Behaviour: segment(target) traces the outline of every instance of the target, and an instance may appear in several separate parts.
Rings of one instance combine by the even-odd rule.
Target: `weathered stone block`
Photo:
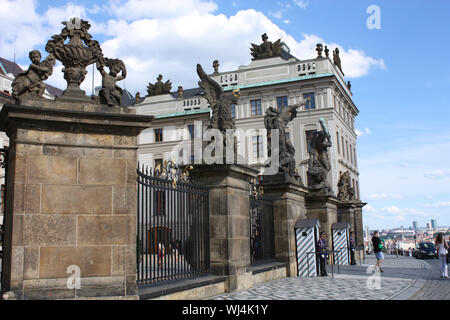
[[[112,268],[112,275],[123,275],[125,271],[125,250],[124,246],[115,246],[113,247]]]
[[[35,246],[37,247],[25,247],[24,262],[24,276],[23,274],[24,279],[28,280],[29,279],[35,279],[39,278],[39,247]]]
[[[107,276],[111,275],[111,247],[107,246],[87,246],[83,247],[40,247],[40,265],[39,272],[40,278],[66,278],[70,276],[67,272],[67,268],[72,265],[79,266],[82,277],[91,276]]]
[[[39,184],[35,185],[31,184],[27,184],[26,186],[25,209],[25,213],[31,213],[38,214],[40,213],[41,197],[41,185]]]
[[[77,175],[77,163],[76,158],[66,157],[59,157],[40,155],[30,155],[27,160],[27,182],[33,184],[41,183],[56,184],[75,184]]]
[[[113,214],[136,215],[136,204],[137,190],[136,186],[131,186],[125,187],[113,186]]]
[[[78,216],[77,241],[77,245],[123,245],[135,243],[135,239],[132,232],[135,228],[133,217],[129,216]]]
[[[72,216],[50,215],[25,215],[25,229],[24,240],[25,246],[48,246],[55,245],[66,246],[75,245],[76,237],[76,217]]]
[[[79,184],[98,185],[124,185],[125,183],[126,165],[125,160],[121,159],[103,158],[80,158]]]
[[[17,214],[24,213],[25,211],[25,184],[20,183],[16,183],[13,185],[14,193],[14,213]]]
[[[69,186],[59,185],[44,185],[42,189],[42,213],[57,214],[72,214],[76,213],[83,214],[111,214],[112,194],[112,186],[87,186],[73,185]]]

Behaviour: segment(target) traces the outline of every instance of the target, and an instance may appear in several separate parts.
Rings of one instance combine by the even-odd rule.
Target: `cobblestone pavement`
[[[431,271],[426,278],[425,284],[416,294],[411,297],[412,300],[450,300],[450,279],[441,279],[440,276],[439,262],[437,259],[427,260],[425,261],[430,265]]]
[[[383,273],[373,272],[375,257],[369,254],[362,265],[348,266],[340,266],[338,275],[336,265],[334,269],[334,277],[331,276],[331,268],[328,272],[329,277],[288,277],[260,284],[248,290],[225,294],[209,298],[213,300],[319,300],[373,300],[398,299],[408,299],[424,285],[422,284],[417,289],[415,285],[418,279],[428,278],[430,273],[430,265],[424,261],[402,256],[387,256],[383,264]],[[441,281],[438,291],[449,300],[448,291],[450,283]],[[429,290],[434,291],[433,283]],[[425,296],[428,291],[423,289]]]

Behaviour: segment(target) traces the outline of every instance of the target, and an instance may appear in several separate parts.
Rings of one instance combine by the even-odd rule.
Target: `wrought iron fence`
[[[250,207],[250,247],[251,263],[255,264],[274,259],[275,257],[274,239],[273,210],[272,202],[263,198],[264,193],[263,189],[258,183],[257,179],[252,179],[250,183],[249,205]]]
[[[182,168],[166,161],[163,166],[159,165],[154,169],[137,169],[138,192],[137,197],[137,281],[138,285],[202,275],[209,273],[209,203],[208,188],[192,182],[189,177],[189,170],[193,167],[187,166]]]

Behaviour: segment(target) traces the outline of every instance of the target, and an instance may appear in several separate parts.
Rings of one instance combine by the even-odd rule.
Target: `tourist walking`
[[[445,241],[442,233],[440,231],[437,236],[435,241],[435,245],[437,249],[440,265],[441,278],[448,278],[448,267],[447,263],[448,245],[446,241]]]
[[[320,275],[323,276],[327,276],[326,267],[326,259],[328,256],[327,251],[326,236],[325,232],[321,232],[319,241],[317,243],[317,247],[316,249],[318,254],[319,260]]]
[[[374,270],[377,271],[377,267],[380,272],[385,272],[381,269],[381,265],[384,260],[384,256],[382,250],[382,244],[380,239],[378,236],[378,231],[375,231],[372,238],[373,249],[376,257],[377,261],[374,267],[375,267]]]
[[[349,241],[350,261],[351,260],[350,264],[352,265],[356,265],[355,258],[355,245],[356,247],[354,234],[353,230],[350,234]]]

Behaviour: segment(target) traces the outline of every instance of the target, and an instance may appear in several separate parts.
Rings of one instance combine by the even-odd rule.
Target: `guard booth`
[[[317,269],[315,249],[318,238],[318,234],[320,223],[317,219],[299,219],[296,223],[295,227],[296,243],[297,270],[297,275],[302,277],[311,276],[317,276]]]
[[[350,224],[341,222],[339,223],[334,223],[331,228],[332,230],[332,244],[334,252],[334,264],[339,265],[349,265],[349,252],[348,248],[349,240],[349,230]]]

